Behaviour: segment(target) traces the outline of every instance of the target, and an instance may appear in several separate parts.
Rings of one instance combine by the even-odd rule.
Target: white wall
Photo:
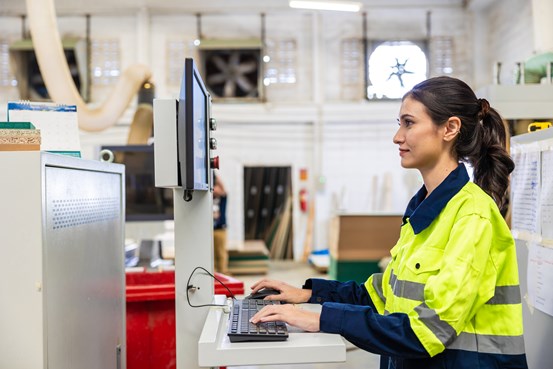
[[[308,168],[310,196],[316,201],[314,248],[326,248],[328,221],[335,211],[365,212],[378,211],[402,213],[408,200],[421,183],[417,173],[400,169],[397,151],[391,140],[395,131],[399,102],[340,101],[341,39],[362,36],[362,18],[360,14],[346,14],[281,11],[266,14],[266,38],[294,38],[298,46],[297,84],[285,86],[272,85],[267,88],[267,104],[215,104],[212,111],[219,122],[219,129],[214,134],[219,143],[218,153],[221,157],[221,174],[229,190],[229,237],[235,240],[243,238],[243,187],[242,168],[246,165],[292,165],[295,196],[299,190],[298,173],[300,168]],[[414,6],[370,8],[367,14],[369,39],[405,37],[421,39],[427,36],[426,13],[431,10],[431,36],[453,37],[456,63],[454,75],[474,85],[489,84],[493,60],[504,60],[506,64],[528,57],[532,51],[532,34],[530,6],[524,0],[491,1],[491,8],[481,9],[445,6],[432,8]],[[158,98],[177,98],[178,88],[166,84],[167,53],[165,47],[170,39],[194,40],[197,36],[196,17],[192,14],[163,12],[154,13],[144,9],[138,13],[92,16],[91,38],[116,38],[120,40],[122,68],[139,61],[147,62],[151,68]],[[206,37],[221,38],[260,37],[260,14],[241,14],[202,15],[202,32]],[[81,138],[84,158],[93,158],[97,146],[104,144],[125,144],[134,109],[133,105],[114,127],[99,133],[82,133]],[[61,34],[85,35],[84,17],[60,17],[59,22]],[[19,38],[21,25],[18,18],[0,15],[0,35],[14,39]],[[307,216],[295,210],[294,216],[296,256],[300,256],[305,236]],[[13,91],[0,91],[0,116],[4,116],[6,102],[14,98]],[[92,87],[93,103],[100,103],[105,96],[107,88]]]
[[[298,193],[300,184],[299,173],[300,168],[309,168],[313,160],[313,150],[312,139],[313,131],[312,123],[306,122],[288,122],[269,123],[261,122],[219,122],[216,134],[217,139],[220,144],[218,152],[221,161],[219,173],[227,188],[229,195],[227,205],[228,236],[230,240],[239,240],[244,238],[244,166],[290,166],[292,170],[292,185],[295,197]],[[295,228],[294,237],[295,254],[301,256],[303,242],[305,234]],[[305,221],[305,216],[299,213],[296,199],[293,216],[295,227],[300,227]]]
[[[500,78],[500,84],[515,84],[514,72],[517,62],[523,62],[534,54],[534,38],[532,8],[532,1],[508,0],[501,1],[486,1],[484,6],[480,6],[476,1],[472,9],[474,20],[474,66],[476,71],[475,88],[479,88],[492,83],[492,74],[493,66],[497,61],[502,63]]]

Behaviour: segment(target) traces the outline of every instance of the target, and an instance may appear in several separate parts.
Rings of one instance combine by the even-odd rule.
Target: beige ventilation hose
[[[71,77],[60,39],[53,0],[26,0],[28,18],[34,47],[41,73],[48,91],[53,101],[60,103],[77,105],[79,128],[88,131],[100,131],[113,125],[123,113],[136,93],[144,82],[150,78],[151,73],[148,67],[144,65],[134,65],[126,69],[121,75],[117,83],[101,107],[92,109],[88,107],[81,97]]]

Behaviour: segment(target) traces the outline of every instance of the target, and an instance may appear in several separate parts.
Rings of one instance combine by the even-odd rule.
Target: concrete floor
[[[272,261],[267,275],[239,275],[234,277],[244,282],[245,293],[248,294],[252,284],[262,278],[268,278],[281,280],[296,286],[301,286],[307,278],[328,278],[327,274],[321,274],[305,263],[301,263],[288,261]],[[275,368],[300,369],[352,369],[354,368],[375,369],[379,368],[379,356],[364,351],[348,343],[346,354],[346,362],[340,363],[331,363],[287,365],[274,365],[227,367],[230,369],[271,369]]]

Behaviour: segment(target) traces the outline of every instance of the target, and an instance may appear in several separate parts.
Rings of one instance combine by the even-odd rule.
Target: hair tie
[[[479,114],[479,120],[482,120],[488,116],[490,109],[490,105],[488,101],[484,98],[478,98],[477,101],[479,105],[479,111],[478,116]]]

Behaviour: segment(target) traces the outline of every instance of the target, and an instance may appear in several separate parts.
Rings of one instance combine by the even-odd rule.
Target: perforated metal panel
[[[123,208],[122,177],[120,173],[114,173],[53,166],[46,166],[44,176],[45,242],[44,246],[45,284],[48,355],[48,368],[113,369],[118,369],[117,356],[117,346],[125,344],[124,327],[124,275]]]
[[[61,199],[52,201],[52,215],[53,229],[58,229],[98,222],[113,220],[119,216],[120,199],[117,197],[94,197],[92,198]]]

